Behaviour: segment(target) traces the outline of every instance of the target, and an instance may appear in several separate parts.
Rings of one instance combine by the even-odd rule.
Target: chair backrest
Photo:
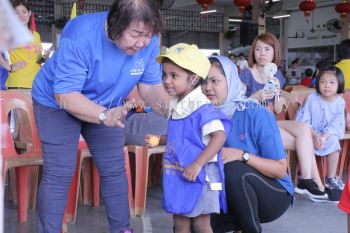
[[[30,156],[37,153],[41,152],[41,146],[40,142],[35,125],[32,103],[31,99],[27,96],[23,94],[13,91],[0,91],[1,115],[1,147],[2,157],[14,157],[19,156],[23,158],[25,156]],[[18,155],[15,149],[14,142],[12,137],[10,128],[9,123],[9,116],[10,112],[15,109],[22,109],[27,114],[30,126],[31,136],[32,140],[32,144],[28,152]]]
[[[292,98],[301,105],[303,105],[305,101],[310,94],[316,90],[313,88],[305,88],[307,89],[302,89],[292,90],[290,94],[294,97]]]

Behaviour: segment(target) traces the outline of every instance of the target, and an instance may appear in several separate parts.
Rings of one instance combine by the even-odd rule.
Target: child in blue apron
[[[169,106],[168,136],[162,136],[160,142],[166,142],[166,150],[163,160],[163,207],[168,213],[172,213],[176,232],[189,232],[191,224],[196,232],[212,232],[210,224],[210,213],[220,213],[220,208],[225,212],[227,208],[225,195],[223,165],[220,151],[231,128],[231,124],[223,113],[212,105],[209,100],[202,92],[200,86],[201,79],[205,80],[210,68],[210,63],[207,57],[200,51],[196,45],[190,45],[181,43],[168,48],[166,53],[157,57],[157,62],[161,63],[163,71],[162,76],[164,86],[168,94],[173,97]],[[151,141],[152,135],[147,135],[145,139],[147,145],[155,146]]]

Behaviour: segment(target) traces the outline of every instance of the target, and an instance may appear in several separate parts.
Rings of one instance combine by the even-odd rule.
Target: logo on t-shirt
[[[139,75],[143,74],[144,70],[144,63],[143,58],[138,59],[135,63],[134,68],[133,67],[130,71],[130,75]]]

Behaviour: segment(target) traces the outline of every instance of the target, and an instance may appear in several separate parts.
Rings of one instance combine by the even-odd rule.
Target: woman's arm
[[[285,158],[280,160],[276,160],[265,158],[259,157],[255,155],[250,153],[250,158],[247,162],[247,164],[255,169],[264,175],[271,178],[282,178],[286,175],[287,169],[287,162]],[[236,148],[231,148],[224,147],[221,152],[225,164],[226,163],[237,160],[239,161],[243,161],[242,154],[243,156],[244,151],[240,149]]]
[[[226,138],[225,132],[221,130],[219,131],[215,131],[210,134],[211,138],[208,144],[201,154],[200,154],[192,164],[186,167],[184,172],[183,174],[184,178],[185,178],[190,181],[195,181],[197,176],[199,173],[202,167],[216,155],[220,150],[225,142]]]
[[[101,124],[99,120],[98,115],[106,109],[105,107],[94,103],[79,92],[73,92],[65,94],[55,94],[56,100],[60,107],[76,117],[80,120],[97,124]],[[123,107],[116,107],[110,109],[106,112],[107,116],[106,120],[104,122],[105,125],[109,127],[119,127],[124,128],[123,119],[125,118],[128,109],[126,109]]]
[[[170,97],[166,92],[162,84],[151,85],[147,84],[139,83],[138,85],[138,89],[139,93],[142,98],[154,111],[163,116],[167,117],[168,113],[168,109],[169,105]]]

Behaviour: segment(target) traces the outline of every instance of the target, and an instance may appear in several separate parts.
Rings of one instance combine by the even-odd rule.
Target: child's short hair
[[[183,43],[179,43],[167,49],[165,54],[160,55],[155,59],[158,63],[162,64],[165,58],[170,59],[173,63],[182,68],[192,72],[201,78],[206,79],[211,65],[207,57],[204,53],[200,51],[198,47],[194,44],[190,45]]]
[[[313,70],[311,68],[307,68],[304,72],[306,77],[311,77],[313,74]]]
[[[334,73],[337,78],[338,84],[337,94],[345,93],[344,92],[344,77],[343,73],[340,69],[335,66],[330,66],[330,67],[322,69],[317,77],[316,82],[316,90],[318,94],[322,94],[320,92],[319,86],[319,82],[321,77],[324,73]]]

